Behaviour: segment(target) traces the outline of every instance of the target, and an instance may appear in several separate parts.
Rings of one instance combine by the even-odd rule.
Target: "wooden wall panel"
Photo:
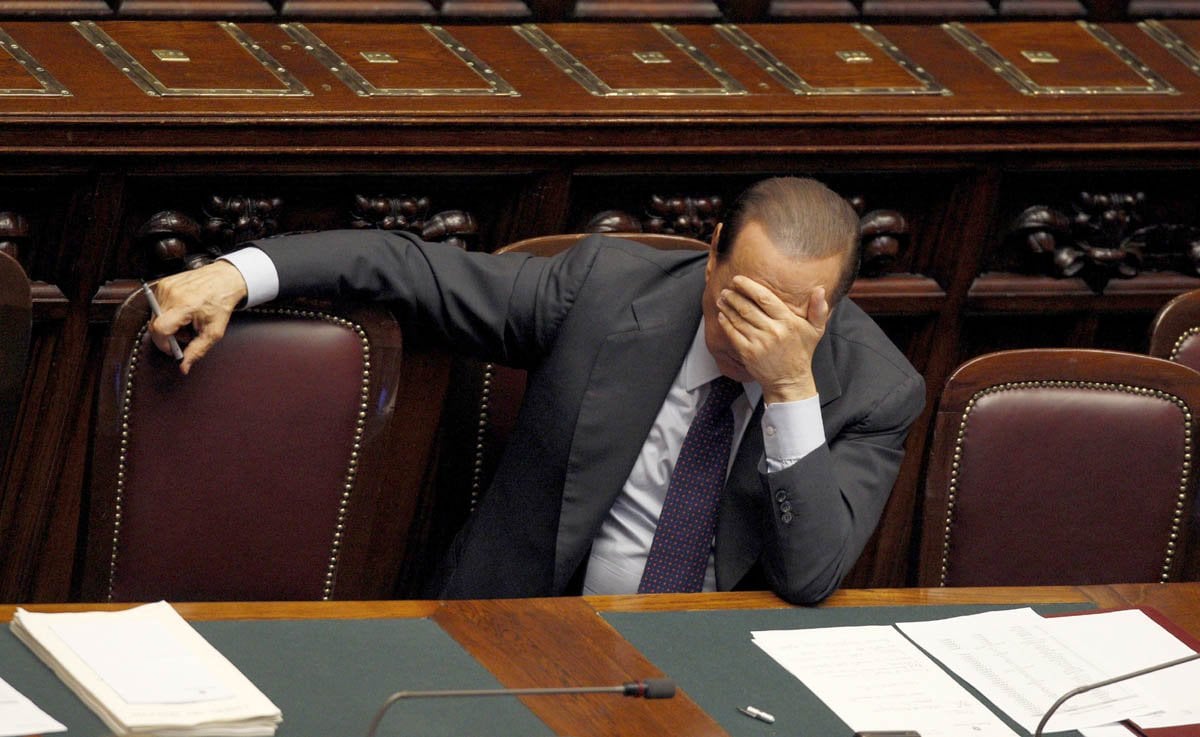
[[[38,18],[104,17],[114,14],[111,6],[104,0],[3,0],[0,4],[0,16],[31,19]]]
[[[123,19],[154,18],[252,18],[273,17],[277,9],[266,0],[116,0],[116,16]]]
[[[134,282],[179,268],[258,234],[357,226],[431,228],[471,249],[490,251],[521,238],[612,224],[705,237],[738,191],[763,176],[785,174],[820,177],[857,204],[880,256],[852,292],[927,377],[929,406],[909,437],[909,453],[878,533],[847,582],[858,587],[911,584],[930,413],[944,378],[963,360],[986,351],[1027,346],[1096,346],[1142,351],[1150,318],[1172,296],[1200,285],[1190,254],[1200,239],[1194,179],[1200,164],[1200,70],[1156,40],[1171,33],[1188,48],[1200,48],[1200,21],[1169,20],[1155,25],[964,21],[954,32],[939,24],[860,26],[805,23],[724,25],[538,24],[519,33],[507,25],[424,26],[389,23],[332,23],[98,22],[146,73],[65,21],[0,22],[12,41],[0,57],[0,214],[22,264],[35,282],[35,335],[12,467],[0,487],[0,600],[61,600],[74,596],[82,509],[87,500],[89,436],[103,337],[114,310]],[[472,433],[473,376],[456,374],[442,421],[445,436]],[[421,514],[438,535],[449,534],[430,498]],[[402,595],[414,591],[426,561],[411,561]],[[1009,67],[964,42],[981,38]],[[555,9],[530,1],[532,17]],[[1079,271],[1055,270],[1057,256]]]
[[[280,10],[279,15],[284,19],[321,19],[398,20],[429,19],[438,15],[434,5],[426,0],[284,0],[279,4]],[[445,14],[452,17],[452,11]],[[503,5],[508,3],[497,3]]]
[[[838,20],[863,17],[876,21],[901,22],[915,18],[965,19],[997,15],[1007,18],[1065,18],[1086,17],[1096,21],[1118,21],[1130,18],[1200,16],[1198,0],[719,0],[490,0],[108,0],[0,0],[0,17],[41,18],[70,17],[104,17],[116,10],[119,17],[208,19],[265,16],[309,20],[349,19],[370,22],[437,18],[502,23],[515,19],[530,19],[540,22],[595,19],[646,20],[712,19],[739,22],[794,19]]]

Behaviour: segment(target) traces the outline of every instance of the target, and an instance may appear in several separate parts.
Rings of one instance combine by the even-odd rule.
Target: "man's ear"
[[[718,223],[711,238],[710,242],[705,270],[706,281],[709,280],[718,260],[718,254],[717,247],[723,223]]]

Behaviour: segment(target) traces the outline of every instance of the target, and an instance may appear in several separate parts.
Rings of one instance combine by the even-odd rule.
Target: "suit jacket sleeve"
[[[558,327],[572,305],[596,255],[594,250],[571,249],[550,259],[515,253],[502,255],[467,252],[451,246],[423,242],[415,236],[404,232],[346,230],[304,234],[255,242],[275,263],[280,283],[280,297],[320,296],[383,300],[390,302],[407,334],[429,335],[477,358],[522,367],[535,363],[552,343]]]
[[[828,408],[837,432],[829,433],[830,417],[826,421],[828,443],[778,473],[765,473],[765,463],[760,465],[760,481],[767,498],[762,565],[770,586],[778,595],[794,603],[807,604],[819,602],[831,594],[854,564],[878,523],[903,457],[903,445],[910,426],[924,407],[924,383],[920,376],[909,369],[875,397],[867,397],[865,405],[837,429],[839,408]],[[857,396],[846,400],[858,403],[865,398]]]

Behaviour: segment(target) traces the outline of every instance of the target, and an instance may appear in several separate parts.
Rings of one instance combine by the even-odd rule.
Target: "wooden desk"
[[[769,593],[692,594],[516,600],[256,603],[180,603],[175,607],[191,620],[430,617],[508,687],[611,684],[663,674],[598,614],[617,612],[785,608],[790,605]],[[1200,637],[1200,583],[1062,587],[845,590],[837,593],[821,607],[945,605],[949,604],[1070,603],[1101,608],[1147,606],[1158,609],[1191,634]],[[557,733],[582,737],[620,734],[626,736],[677,734],[699,737],[727,737],[728,733],[684,693],[671,701],[627,701],[614,710],[612,696],[525,697],[525,705]],[[70,611],[123,608],[119,605],[29,605],[35,611]],[[7,621],[16,607],[0,605],[0,620]]]

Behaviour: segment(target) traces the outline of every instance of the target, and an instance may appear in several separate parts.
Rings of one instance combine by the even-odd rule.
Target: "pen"
[[[772,715],[753,706],[748,705],[744,708],[738,706],[738,711],[739,711],[747,716],[769,724],[774,723],[776,718]]]
[[[161,308],[155,296],[153,291],[145,281],[142,281],[142,289],[146,296],[151,311],[156,318],[162,315]],[[182,360],[183,353],[175,336],[172,335],[168,337],[172,355],[177,360]]]

